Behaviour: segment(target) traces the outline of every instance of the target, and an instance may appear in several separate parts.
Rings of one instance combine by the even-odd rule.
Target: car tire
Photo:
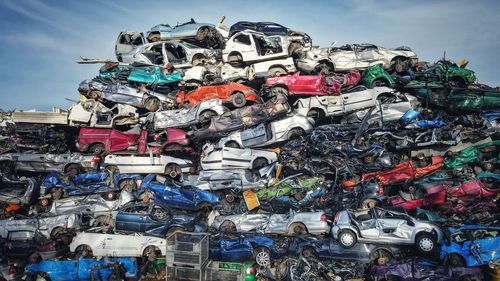
[[[253,258],[258,265],[261,266],[267,267],[268,266],[271,264],[271,257],[269,249],[268,249],[264,247],[257,247],[253,252]]]
[[[288,74],[286,70],[284,68],[280,67],[273,67],[268,70],[268,77],[275,77],[282,76]]]
[[[152,112],[153,112],[157,111],[160,107],[160,103],[159,99],[158,99],[154,97],[148,97],[144,102],[144,108],[149,111]]]
[[[387,250],[381,249],[377,249],[373,254],[371,258],[372,263],[375,265],[385,265],[392,260],[392,256]]]
[[[431,234],[425,233],[421,233],[423,234],[418,235],[416,241],[415,239],[415,244],[417,248],[420,252],[424,254],[428,254],[434,252],[437,248],[437,243],[435,238]]]
[[[165,168],[165,170],[164,174],[170,177],[175,179],[176,178],[181,175],[181,170],[179,166],[176,164],[167,164]]]
[[[68,164],[70,165],[66,166],[65,171],[64,171],[66,175],[71,176],[75,176],[79,174],[81,172],[82,168],[79,164]]]
[[[444,261],[444,265],[446,266],[453,267],[465,267],[467,266],[465,261],[462,256],[461,256],[457,254],[449,254],[445,257]]]
[[[362,201],[360,208],[363,209],[370,209],[375,207],[379,205],[379,202],[375,199],[370,198]]]
[[[297,138],[305,134],[304,130],[301,128],[293,128],[288,132],[287,139],[287,140],[291,140],[292,139]]]
[[[93,255],[92,251],[90,247],[86,245],[81,245],[77,247],[75,251],[76,256],[78,257],[80,256],[84,258],[89,258],[93,256]]]
[[[107,192],[101,193],[101,197],[106,201],[113,201],[117,199],[115,198],[119,197],[117,195],[117,193],[110,191],[111,192]]]
[[[34,264],[39,263],[42,259],[42,258],[38,252],[33,252],[35,253],[30,254],[27,260],[28,262],[28,264]]]
[[[346,248],[350,248],[354,246],[357,242],[357,238],[355,233],[353,231],[349,230],[341,230],[338,236],[338,241],[342,247]]]
[[[233,233],[237,232],[237,229],[235,223],[231,221],[227,220],[221,224],[220,229],[223,233]]]
[[[2,173],[4,175],[9,175],[13,174],[15,170],[15,166],[14,162],[8,161],[4,161],[0,163],[0,173]]]
[[[303,235],[308,233],[307,229],[305,225],[301,223],[293,223],[288,227],[287,231],[287,235],[289,236],[296,235]]]
[[[217,114],[215,111],[211,110],[205,110],[199,114],[198,121],[200,124],[204,124],[210,122],[211,118],[218,115]]]
[[[239,108],[245,106],[246,102],[246,100],[244,94],[240,92],[236,92],[231,95],[231,102],[234,107]]]
[[[154,246],[147,246],[143,252],[142,257],[143,259],[147,259],[148,260],[153,261],[157,258],[157,254],[159,250]]]
[[[254,160],[252,164],[252,169],[254,170],[258,170],[268,165],[268,163],[267,159],[260,157]]]
[[[239,144],[235,141],[231,141],[227,142],[224,146],[226,147],[235,148],[241,148]]]
[[[120,191],[132,192],[132,191],[136,190],[137,186],[136,181],[132,179],[126,179],[121,181],[120,181],[119,185],[120,189]]]
[[[105,148],[104,144],[98,143],[94,143],[96,144],[92,144],[89,148],[88,151],[96,155],[100,155],[104,153],[105,152]]]
[[[209,34],[209,30],[208,27],[202,27],[198,29],[196,35],[196,40],[201,41],[202,41],[206,40]]]
[[[312,257],[316,257],[316,253],[314,249],[311,247],[304,247],[302,250],[302,256],[306,257],[307,258]]]
[[[89,97],[94,100],[99,100],[101,96],[101,93],[97,91],[92,91],[89,93]]]

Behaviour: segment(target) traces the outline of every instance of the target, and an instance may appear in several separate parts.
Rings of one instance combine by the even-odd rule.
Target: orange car
[[[230,103],[237,108],[245,106],[248,101],[259,103],[257,95],[253,88],[247,86],[242,84],[232,82],[232,83],[225,85],[203,86],[199,87],[194,90],[187,92],[182,88],[179,89],[176,97],[178,104],[188,104],[192,106],[204,100],[212,99],[216,98],[224,100],[225,103]]]

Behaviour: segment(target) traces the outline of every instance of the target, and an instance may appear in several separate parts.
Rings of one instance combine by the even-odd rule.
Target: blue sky
[[[495,86],[500,85],[500,29],[500,0],[485,1],[450,0],[436,1],[427,0],[415,1],[393,0],[384,1],[366,0],[342,1],[274,1],[270,0],[238,1],[115,1],[108,0],[76,1],[0,0],[0,27],[2,43],[0,47],[0,109],[32,109],[47,110],[54,106],[66,108],[71,104],[66,98],[77,99],[77,86],[82,80],[96,76],[99,65],[79,65],[74,62],[80,57],[114,58],[114,44],[119,31],[126,29],[145,31],[159,23],[175,24],[193,18],[198,21],[216,23],[222,14],[226,16],[225,24],[229,26],[238,20],[263,21],[274,21],[298,30],[306,31],[313,39],[314,45],[327,46],[336,39],[339,45],[346,43],[372,43],[387,47],[410,46],[419,56],[420,60],[433,61],[440,59],[446,49],[446,57],[456,61],[463,58],[470,60],[469,67],[476,71],[480,81]]]

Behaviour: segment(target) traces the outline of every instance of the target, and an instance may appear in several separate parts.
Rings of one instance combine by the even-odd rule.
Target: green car
[[[479,145],[469,147],[462,150],[455,157],[449,158],[444,161],[444,169],[455,169],[460,168],[467,164],[476,163],[482,161],[483,156],[490,158],[492,155],[493,161],[500,163],[500,156],[499,152],[500,140],[496,140],[494,141]]]
[[[448,108],[455,110],[469,110],[473,111],[496,110],[500,110],[500,93],[499,91],[480,89],[468,89],[452,88],[450,92],[447,97],[447,104]]]
[[[361,79],[360,84],[368,88],[372,88],[378,86],[385,86],[393,88],[395,85],[395,81],[387,71],[383,69],[382,64],[377,64],[379,65],[374,65],[369,67],[363,71]]]
[[[409,90],[413,89],[428,88],[432,89],[441,88],[448,86],[452,87],[465,88],[468,86],[477,82],[477,78],[474,71],[461,67],[454,63],[440,61],[434,64],[421,67],[421,71],[417,71],[415,74],[415,79],[403,87]]]
[[[323,177],[306,177],[304,178],[298,178],[288,179],[272,187],[258,190],[256,194],[259,200],[265,200],[267,201],[280,196],[284,196],[289,195],[295,190],[312,190],[315,186],[323,181]]]

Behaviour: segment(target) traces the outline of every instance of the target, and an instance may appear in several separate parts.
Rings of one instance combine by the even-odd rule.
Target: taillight
[[[254,266],[251,267],[247,269],[247,274],[253,275],[256,274],[257,271]]]
[[[94,155],[92,159],[91,160],[92,163],[99,163],[101,162],[101,158],[100,155]]]
[[[321,219],[319,219],[323,222],[327,222],[327,218],[326,214],[323,213],[321,216]]]
[[[338,221],[340,217],[340,212],[337,212],[335,216],[334,223],[338,222]]]
[[[17,269],[15,264],[11,264],[9,267],[8,272],[9,275],[15,275],[17,273]]]

